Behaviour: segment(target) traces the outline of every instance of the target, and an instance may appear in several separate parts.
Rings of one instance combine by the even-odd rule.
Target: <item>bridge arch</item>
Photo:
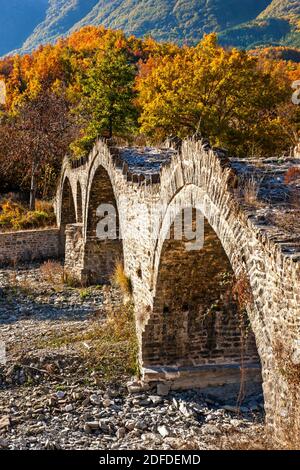
[[[59,208],[59,216],[60,238],[60,251],[61,255],[65,256],[66,246],[66,229],[67,225],[76,223],[76,212],[74,200],[74,196],[70,180],[68,176],[64,174],[62,181],[60,193]]]
[[[76,213],[75,208],[74,197],[72,188],[69,177],[65,176],[62,183],[61,197],[60,220],[60,226],[65,229],[66,225],[71,224],[76,222]]]
[[[150,316],[142,334],[142,359],[144,368],[154,367],[158,371],[168,370],[167,376],[173,369],[177,378],[177,386],[184,385],[188,376],[193,375],[195,386],[205,387],[222,383],[239,383],[241,379],[241,367],[246,378],[248,392],[261,389],[260,361],[256,345],[255,337],[249,324],[249,318],[239,308],[233,293],[233,287],[237,277],[246,272],[243,247],[234,247],[229,233],[221,240],[215,230],[220,233],[219,228],[223,216],[204,189],[194,184],[186,184],[177,191],[165,209],[154,253],[152,286],[153,296],[153,305]],[[193,231],[197,220],[203,223],[203,241],[201,232],[199,241],[204,247],[193,247],[188,239],[177,240],[174,231],[175,223],[182,225],[184,210],[193,210]]]
[[[300,277],[300,259],[299,238],[296,234],[289,236],[264,218],[256,208],[249,209],[237,191],[239,173],[244,175],[244,168],[240,161],[228,159],[222,150],[212,150],[205,142],[184,141],[181,152],[164,155],[164,149],[160,149],[164,156],[159,171],[156,164],[152,165],[156,151],[147,155],[147,149],[123,149],[109,148],[102,142],[97,142],[89,157],[77,166],[64,162],[61,182],[68,176],[75,195],[77,180],[81,181],[84,201],[83,214],[83,224],[75,224],[67,231],[70,241],[66,266],[83,282],[99,282],[107,280],[112,269],[111,257],[111,247],[94,236],[98,219],[94,216],[97,204],[112,201],[110,197],[105,198],[101,188],[108,186],[113,194],[122,230],[123,242],[120,250],[124,256],[125,271],[132,281],[143,379],[149,381],[169,380],[174,389],[179,375],[178,367],[186,367],[184,352],[189,346],[181,342],[181,356],[175,356],[172,364],[172,348],[163,350],[155,338],[164,331],[161,314],[167,316],[170,311],[170,299],[174,293],[167,276],[177,266],[172,263],[175,251],[179,253],[183,272],[197,271],[199,260],[186,259],[172,240],[169,246],[165,241],[165,232],[169,223],[166,213],[175,201],[183,208],[186,202],[194,207],[202,200],[201,211],[206,219],[208,233],[217,245],[216,251],[225,256],[223,263],[231,269],[237,278],[243,273],[247,275],[253,294],[253,304],[248,313],[261,361],[265,402],[266,418],[276,438],[283,443],[286,435],[299,436],[300,424],[299,402],[300,398],[299,386],[291,381],[291,372],[299,375],[300,351],[300,317],[299,313]],[[153,204],[161,205],[163,217],[158,218],[149,210],[140,218],[136,209],[141,205],[151,209]],[[62,192],[67,192],[60,184],[57,196],[57,217],[59,226],[65,219],[62,207]],[[189,301],[180,301],[180,314],[184,316],[191,310],[196,319],[195,309],[190,309]],[[194,375],[190,371],[183,386],[192,388],[195,384]],[[199,294],[192,283],[192,291],[196,296],[194,304],[200,305]],[[164,290],[172,292],[166,302],[162,295]],[[156,369],[162,364],[164,370],[161,376]],[[94,191],[101,179],[106,183]],[[223,327],[225,322],[215,319]],[[183,337],[186,325],[180,331]],[[271,167],[266,163],[266,172]],[[161,358],[157,351],[163,351]]]
[[[115,265],[118,260],[123,261],[123,247],[120,235],[120,225],[119,210],[115,191],[112,180],[109,174],[109,170],[96,158],[91,168],[88,180],[86,210],[85,215],[86,219],[85,228],[85,244],[84,269],[86,273],[88,283],[105,283],[109,282],[113,273]],[[99,223],[109,217],[109,225],[103,224],[105,231],[101,236],[99,229]],[[115,227],[115,231],[108,233],[108,231],[111,227]]]
[[[78,179],[76,187],[76,203],[77,219],[77,223],[82,223],[83,221],[83,195],[81,185],[81,183]]]

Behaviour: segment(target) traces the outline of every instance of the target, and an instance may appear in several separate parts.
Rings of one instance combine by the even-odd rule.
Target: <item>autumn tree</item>
[[[67,102],[63,95],[48,91],[44,91],[32,100],[28,100],[19,107],[14,115],[7,115],[3,120],[0,135],[0,146],[2,150],[2,161],[5,171],[9,173],[15,168],[23,174],[23,184],[29,184],[30,190],[30,209],[34,211],[37,187],[37,179],[41,180],[50,171],[58,176],[64,155],[67,153],[70,143],[74,138],[76,126],[70,115]]]
[[[225,146],[238,155],[258,155],[262,153],[274,153],[288,144],[282,131],[282,125],[276,107],[290,99],[290,84],[288,80],[283,81],[278,79],[277,75],[258,67],[258,60],[244,51],[224,49],[217,44],[216,34],[206,36],[196,47],[184,47],[173,57],[166,56],[161,60],[151,60],[142,67],[137,84],[141,114],[140,122],[142,132],[152,135],[158,136],[162,139],[171,134],[186,137],[196,133],[209,138],[216,145]]]

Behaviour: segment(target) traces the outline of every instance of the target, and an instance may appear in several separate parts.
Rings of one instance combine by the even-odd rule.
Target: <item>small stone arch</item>
[[[79,180],[77,182],[76,194],[77,208],[77,223],[82,223],[83,221],[83,196],[81,186],[81,184]]]
[[[65,246],[66,238],[65,233],[67,225],[76,223],[76,213],[73,193],[71,185],[69,178],[66,175],[63,180],[61,192],[60,220],[60,246],[61,244],[60,250],[62,255],[66,254],[65,253]]]
[[[110,282],[114,269],[117,260],[123,261],[123,247],[120,235],[120,221],[117,200],[111,180],[108,171],[100,164],[98,166],[96,162],[90,173],[87,199],[85,228],[86,232],[85,255],[84,259],[86,278],[86,283],[105,283]],[[114,219],[110,221],[113,227],[115,223],[115,232],[105,235],[101,239],[98,230],[100,221],[109,214],[105,209],[111,207]],[[103,212],[102,216],[98,213],[102,206]]]

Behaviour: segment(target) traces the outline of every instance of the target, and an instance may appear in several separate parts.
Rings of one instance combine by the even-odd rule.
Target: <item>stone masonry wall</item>
[[[7,264],[13,264],[24,261],[40,260],[59,257],[59,230],[55,228],[51,229],[37,230],[32,230],[16,232],[0,233],[0,265]]]

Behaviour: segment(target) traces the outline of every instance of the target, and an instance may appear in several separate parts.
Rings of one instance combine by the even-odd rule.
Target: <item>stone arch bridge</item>
[[[290,222],[294,210],[289,210],[290,190],[283,182],[283,174],[295,161],[245,162],[228,158],[225,151],[211,148],[206,141],[184,141],[179,152],[171,148],[159,149],[115,148],[98,141],[88,158],[75,162],[64,161],[57,197],[56,208],[66,271],[84,283],[104,283],[110,280],[117,259],[122,259],[127,276],[131,279],[140,347],[141,370],[145,381],[169,381],[172,387],[206,387],[238,382],[242,372],[249,387],[260,380],[261,369],[267,421],[279,441],[288,435],[299,437],[300,423],[300,328],[300,236],[287,229],[285,214]],[[198,214],[204,216],[204,247],[194,250],[185,232],[182,240],[174,234],[178,218],[188,207],[192,208],[192,229],[198,228]],[[115,225],[115,236],[110,239],[99,237],[98,230],[108,207],[114,208],[114,214],[109,220]],[[237,305],[237,298],[243,298],[248,317],[241,316],[241,309]],[[227,294],[231,279],[235,279],[235,295]],[[102,213],[98,206],[106,208]]]

